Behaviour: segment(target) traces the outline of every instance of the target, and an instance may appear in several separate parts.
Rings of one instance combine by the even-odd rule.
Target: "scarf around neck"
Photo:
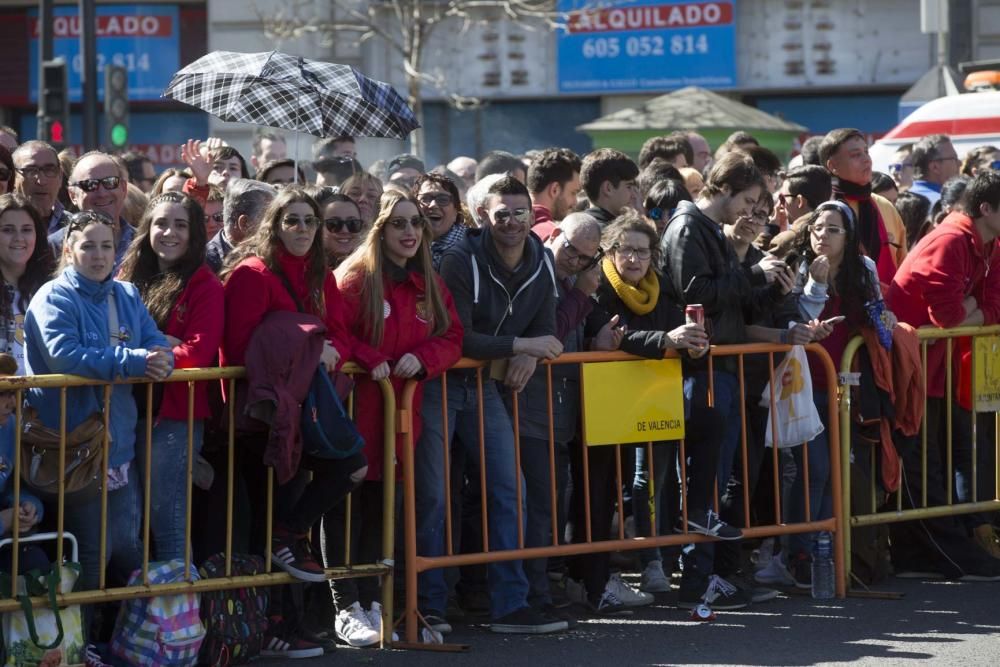
[[[858,206],[858,237],[869,257],[878,262],[881,254],[882,246],[880,235],[881,219],[877,205],[872,199],[871,184],[860,185],[834,177],[833,182],[833,195],[834,199],[856,202]]]
[[[653,311],[657,304],[659,293],[659,283],[655,272],[651,270],[639,281],[638,288],[629,285],[622,279],[610,258],[605,257],[602,266],[604,275],[618,296],[629,310],[636,315],[645,315]]]

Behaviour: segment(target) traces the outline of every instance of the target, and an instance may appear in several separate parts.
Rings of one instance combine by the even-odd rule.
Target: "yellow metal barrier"
[[[229,400],[226,406],[228,414],[226,477],[227,484],[225,552],[225,577],[190,581],[192,489],[193,473],[194,382],[225,381],[227,397],[235,397],[236,381],[245,378],[245,369],[241,367],[175,370],[165,382],[186,382],[188,391],[187,412],[188,451],[187,480],[187,514],[185,524],[185,563],[186,581],[168,584],[149,584],[150,494],[144,492],[142,533],[143,541],[142,586],[106,588],[104,566],[100,572],[98,590],[72,592],[56,596],[60,605],[90,604],[169,594],[223,590],[251,586],[267,586],[298,582],[288,574],[271,572],[270,548],[265,555],[266,573],[254,576],[232,576],[233,504],[235,473],[234,455],[236,443],[234,400]],[[395,476],[396,402],[392,386],[388,380],[382,380],[384,445],[382,559],[377,563],[353,564],[350,560],[350,498],[344,503],[346,511],[346,565],[326,570],[329,579],[339,579],[378,576],[382,579],[383,603],[383,628],[392,628],[392,584],[394,540]],[[120,384],[146,384],[146,415],[153,415],[153,383],[141,378],[108,383],[78,376],[47,375],[0,378],[0,392],[16,392],[14,467],[9,483],[13,484],[14,506],[19,506],[22,484],[21,440],[25,391],[34,388],[59,389],[60,409],[59,477],[64,478],[66,459],[66,408],[68,387],[103,386],[104,427],[103,478],[108,476],[108,408],[112,386]],[[56,504],[56,562],[64,562],[63,543],[65,512],[65,487],[60,483]],[[104,482],[101,492],[100,562],[105,563],[105,538],[108,526],[107,505],[107,486]],[[145,432],[146,464],[141,474],[148,490],[152,474],[149,454],[152,446],[152,419],[147,419]],[[12,527],[12,578],[18,577],[19,515],[14,511]],[[267,490],[267,535],[266,544],[270,544],[273,503],[273,470],[269,468]],[[21,608],[16,598],[0,599],[0,612],[14,611]],[[348,374],[359,374],[364,371],[349,363],[342,369]],[[47,606],[46,598],[32,598],[33,606]]]
[[[841,442],[840,451],[841,477],[843,481],[842,514],[849,523],[850,528],[959,515],[979,512],[1000,511],[1000,462],[995,473],[995,486],[992,499],[978,500],[976,402],[973,395],[971,429],[972,502],[953,503],[954,466],[952,426],[953,422],[952,405],[954,395],[953,368],[953,340],[962,337],[972,337],[975,350],[975,337],[1000,335],[1000,325],[944,329],[928,327],[918,329],[917,334],[921,347],[921,376],[924,413],[921,429],[922,490],[920,506],[904,509],[903,504],[904,479],[895,495],[894,509],[878,511],[874,447],[870,463],[872,469],[870,493],[870,511],[865,512],[852,506],[851,497],[852,433],[851,398],[850,391],[842,385],[840,389],[841,397],[839,409]],[[927,355],[928,345],[947,345],[945,356],[945,426],[946,430],[945,455],[946,505],[928,506],[927,491],[927,463],[928,441],[926,408],[927,404]],[[857,353],[864,345],[864,339],[859,336],[849,341],[841,361],[841,373],[850,374]],[[844,531],[842,560],[850,567],[852,552],[851,533],[849,529]],[[996,461],[1000,461],[1000,427],[994,445],[997,456]],[[974,379],[976,372],[976,356],[973,352],[970,376]]]

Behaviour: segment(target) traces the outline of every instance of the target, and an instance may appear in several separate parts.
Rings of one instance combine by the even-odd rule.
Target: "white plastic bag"
[[[774,373],[774,377],[778,384],[775,391],[775,404],[771,406],[770,382],[765,388],[762,394],[760,405],[769,407],[769,416],[766,429],[765,447],[774,447],[775,425],[779,448],[791,448],[810,441],[823,432],[824,428],[813,399],[811,378],[806,353],[803,346],[797,345],[792,347]]]

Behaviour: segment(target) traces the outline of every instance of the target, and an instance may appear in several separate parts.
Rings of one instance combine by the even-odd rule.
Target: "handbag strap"
[[[121,336],[120,325],[116,303],[114,296],[114,286],[108,294],[109,338],[109,340],[114,341],[118,344],[122,344]]]
[[[303,305],[287,277],[282,271],[276,271],[276,273],[282,282],[295,304],[298,312],[303,313],[307,312],[303,309]]]

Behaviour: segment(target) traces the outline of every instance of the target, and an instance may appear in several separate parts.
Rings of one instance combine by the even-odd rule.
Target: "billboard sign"
[[[735,0],[712,2],[696,2],[681,0],[638,0],[619,2],[595,0],[559,0],[559,10],[566,17],[558,38],[558,71],[559,91],[563,93],[621,93],[666,91],[692,85],[708,88],[726,88],[736,86],[735,48]]]
[[[116,64],[127,68],[129,96],[130,100],[157,100],[180,65],[179,11],[177,5],[98,5],[97,10],[97,79],[98,95],[103,96],[105,64]],[[80,51],[81,22],[77,6],[55,6],[53,19],[54,57],[63,56],[69,64],[68,73],[69,96],[72,102],[80,102],[82,98],[82,57]],[[37,9],[29,12],[29,47],[32,53],[37,53],[40,28]],[[38,58],[29,58],[30,66],[30,100],[37,103],[38,85]]]

